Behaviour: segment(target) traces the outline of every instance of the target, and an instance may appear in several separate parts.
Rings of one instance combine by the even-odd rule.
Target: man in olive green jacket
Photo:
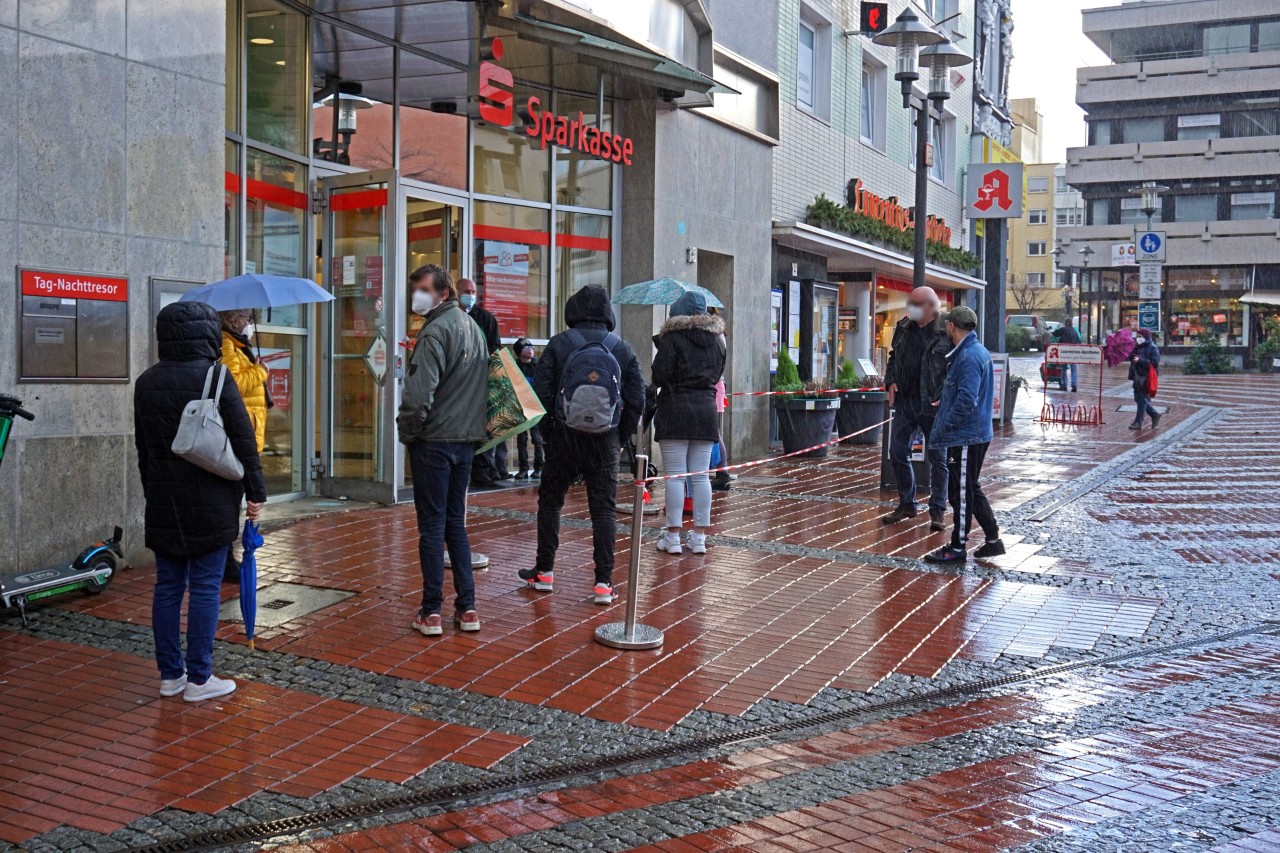
[[[487,413],[486,397],[489,355],[487,344],[479,328],[460,307],[449,272],[435,265],[426,265],[410,275],[412,310],[426,318],[410,358],[397,423],[400,441],[408,446],[419,532],[419,555],[423,579],[423,598],[412,626],[425,636],[440,636],[443,632],[442,608],[444,571],[443,550],[448,547],[456,594],[454,623],[461,631],[478,631],[481,625],[476,611],[471,552],[465,525],[466,496],[476,447],[485,440]]]

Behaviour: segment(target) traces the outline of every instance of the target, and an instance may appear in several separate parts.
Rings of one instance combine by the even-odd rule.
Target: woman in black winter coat
[[[267,498],[254,429],[233,378],[228,373],[221,392],[219,411],[233,449],[244,468],[244,479],[233,482],[206,471],[170,451],[185,406],[201,397],[210,368],[217,364],[209,396],[213,397],[221,371],[221,332],[218,314],[205,303],[179,302],[165,307],[158,316],[156,330],[160,362],[146,370],[136,381],[134,397],[135,442],[145,501],[145,545],[156,553],[156,581],[153,596],[152,618],[161,696],[179,695],[192,702],[218,697],[234,691],[236,682],[212,675],[212,644],[217,623],[221,582],[229,546],[238,536],[240,503],[247,496],[248,518],[256,521]],[[182,599],[189,588],[186,664],[181,649],[180,622]]]
[[[694,554],[706,553],[705,531],[710,525],[711,487],[707,471],[710,467],[712,448],[719,436],[715,388],[724,371],[726,352],[723,320],[707,313],[705,299],[700,293],[692,292],[684,295],[672,306],[670,318],[660,331],[657,352],[652,368],[652,383],[659,390],[655,422],[655,436],[660,446],[665,474],[670,476],[699,471],[688,478],[680,477],[666,481],[667,532],[658,540],[657,548],[671,554],[682,554],[681,530],[687,480],[692,496],[694,520],[688,546]]]

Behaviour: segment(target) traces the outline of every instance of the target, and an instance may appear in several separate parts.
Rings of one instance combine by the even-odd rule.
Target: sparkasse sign
[[[542,100],[537,96],[528,96],[521,114],[526,135],[541,140],[542,150],[551,144],[604,160],[628,166],[632,164],[634,140],[597,127],[589,122],[580,110],[575,117],[556,114],[542,108]],[[481,60],[478,71],[477,95],[480,120],[510,129],[515,119],[514,82],[512,72],[499,64],[504,52],[501,39],[495,37],[481,42]]]

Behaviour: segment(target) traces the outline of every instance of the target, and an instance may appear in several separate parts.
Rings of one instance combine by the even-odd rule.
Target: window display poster
[[[787,332],[789,355],[798,366],[800,359],[801,291],[801,282],[797,280],[791,280],[789,284],[788,299],[788,317]]]
[[[1004,422],[1004,406],[1006,391],[1005,385],[1008,366],[1008,354],[992,354],[993,380],[993,421],[997,424]]]
[[[275,409],[283,413],[288,413],[291,405],[291,351],[286,349],[261,348],[260,353],[260,363],[269,370],[266,385]]]
[[[263,256],[261,272],[268,275],[298,276],[300,271],[299,254],[302,242],[300,221],[293,211],[282,210],[268,205],[263,210]]]
[[[364,297],[376,299],[382,296],[383,290],[383,257],[379,255],[367,255],[365,259],[365,274]],[[375,310],[381,311],[380,307]]]
[[[771,290],[771,345],[770,368],[771,375],[776,373],[778,356],[781,344],[781,329],[783,305],[783,293],[779,290]]]
[[[539,310],[539,306],[530,305],[529,294],[529,249],[527,245],[485,240],[483,244],[482,263],[485,305],[498,321],[500,333],[503,337],[522,337],[528,333],[530,311]]]

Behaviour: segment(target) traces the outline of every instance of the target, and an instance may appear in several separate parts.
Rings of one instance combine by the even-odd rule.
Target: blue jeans
[[[1145,388],[1139,389],[1135,384],[1134,391],[1134,399],[1136,404],[1137,410],[1134,422],[1140,426],[1143,422],[1145,415],[1151,415],[1154,420],[1159,414],[1150,403],[1150,398],[1146,393]]]
[[[191,683],[204,684],[212,674],[212,647],[218,619],[221,585],[229,548],[225,546],[201,556],[192,558],[177,558],[156,554],[156,578],[153,592],[152,619],[156,661],[162,679],[177,679],[185,675]],[[189,587],[186,664],[184,669],[180,625],[182,600]]]
[[[899,406],[893,413],[892,428],[889,445],[889,456],[894,470],[899,492],[900,506],[916,508],[916,487],[914,469],[910,459],[912,441],[916,432],[921,431],[927,440],[935,421],[932,414],[923,415],[907,406]],[[926,457],[930,468],[930,493],[928,507],[945,513],[948,488],[948,467],[945,453],[927,445]]]
[[[459,612],[475,609],[475,592],[471,551],[465,525],[466,499],[475,447],[473,442],[443,442],[415,441],[408,447],[419,533],[419,555],[423,580],[423,593],[420,612],[424,615],[440,614],[443,600],[444,565],[443,554],[447,543],[456,597],[455,608]]]
[[[1074,389],[1078,387],[1078,365],[1073,363],[1062,365],[1063,386]]]

